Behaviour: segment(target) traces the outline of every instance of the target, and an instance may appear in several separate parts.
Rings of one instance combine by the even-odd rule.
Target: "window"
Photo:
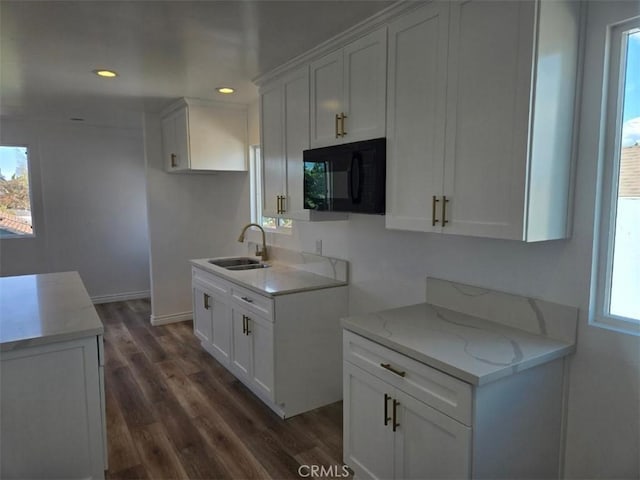
[[[33,229],[31,191],[30,187],[28,153],[27,148],[23,146],[0,146],[0,238],[18,238],[28,236],[33,236]]]
[[[634,19],[611,29],[609,33],[609,74],[605,147],[602,163],[601,212],[597,272],[595,280],[597,284],[595,305],[592,311],[592,324],[640,335],[640,19]]]
[[[251,216],[252,222],[258,223],[266,229],[274,232],[285,233],[290,233],[294,223],[291,219],[271,217],[266,217],[262,216],[263,207],[262,204],[263,195],[262,190],[263,181],[262,176],[262,169],[261,150],[259,146],[252,146],[250,154],[251,188]]]

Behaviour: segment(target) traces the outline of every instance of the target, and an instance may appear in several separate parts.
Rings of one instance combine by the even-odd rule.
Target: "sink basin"
[[[249,257],[234,257],[230,258],[212,259],[207,261],[211,264],[225,268],[242,267],[246,267],[250,266],[253,268],[262,268],[259,260],[254,259]]]
[[[225,267],[228,270],[236,271],[245,270],[249,270],[267,268],[269,267],[269,265],[260,263],[256,264],[240,265]]]

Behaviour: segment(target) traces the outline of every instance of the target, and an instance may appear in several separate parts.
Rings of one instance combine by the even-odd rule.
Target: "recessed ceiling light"
[[[219,87],[216,89],[219,93],[226,94],[230,94],[235,92],[235,90],[233,88],[229,87]]]
[[[117,72],[116,72],[112,70],[104,69],[97,69],[92,72],[101,77],[109,78],[113,78],[118,76]]]

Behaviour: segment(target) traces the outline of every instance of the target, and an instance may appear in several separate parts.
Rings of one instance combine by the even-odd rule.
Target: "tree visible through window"
[[[20,146],[0,146],[0,238],[33,235],[33,226],[31,208],[31,200],[29,178],[28,152],[26,147]]]

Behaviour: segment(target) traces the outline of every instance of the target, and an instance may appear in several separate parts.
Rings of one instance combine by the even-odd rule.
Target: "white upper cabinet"
[[[162,116],[162,137],[165,168],[168,172],[246,171],[248,150],[248,119],[246,106],[187,99],[182,99],[166,109]]]
[[[445,126],[447,63],[448,4],[444,2],[433,2],[418,10],[400,18],[389,25],[388,115],[387,122],[387,153],[386,228],[423,231],[440,231],[440,225],[434,221],[432,207],[433,197],[441,198],[443,189]]]
[[[263,188],[262,208],[264,216],[272,217],[279,216],[281,196],[286,194],[286,164],[284,152],[283,107],[283,89],[280,83],[268,87],[261,91],[260,100],[261,128],[261,151],[263,166],[263,176],[262,180]]]
[[[470,0],[441,5],[428,5],[390,26],[388,154],[388,200],[387,227],[531,241],[565,238],[567,234],[578,39],[579,6],[577,2],[504,1],[495,3]],[[430,28],[420,25],[422,36],[414,35],[421,44],[414,46],[402,27],[419,23],[416,17],[433,19]],[[413,50],[419,64],[416,74],[426,81],[412,85],[405,78],[411,72],[409,63],[401,59]],[[438,22],[448,14],[448,30]],[[420,109],[408,104],[409,100],[418,102]],[[441,101],[444,91],[446,100],[445,112]],[[440,86],[444,78],[446,90]],[[443,57],[447,66],[443,72]]]
[[[311,63],[310,69],[311,81],[311,147],[319,147],[380,137],[384,137],[385,127],[386,61],[386,26],[366,35],[341,49],[331,53]]]
[[[304,209],[304,182],[303,151],[309,148],[309,66],[304,66],[265,86],[260,90],[263,179],[263,215],[269,217],[279,217],[297,220],[334,220],[347,217],[344,213],[317,212]]]
[[[303,209],[303,150],[309,149],[309,85],[308,66],[301,68],[261,90],[262,149],[263,167],[263,215],[270,217],[282,217],[303,220],[309,220],[309,213]]]

